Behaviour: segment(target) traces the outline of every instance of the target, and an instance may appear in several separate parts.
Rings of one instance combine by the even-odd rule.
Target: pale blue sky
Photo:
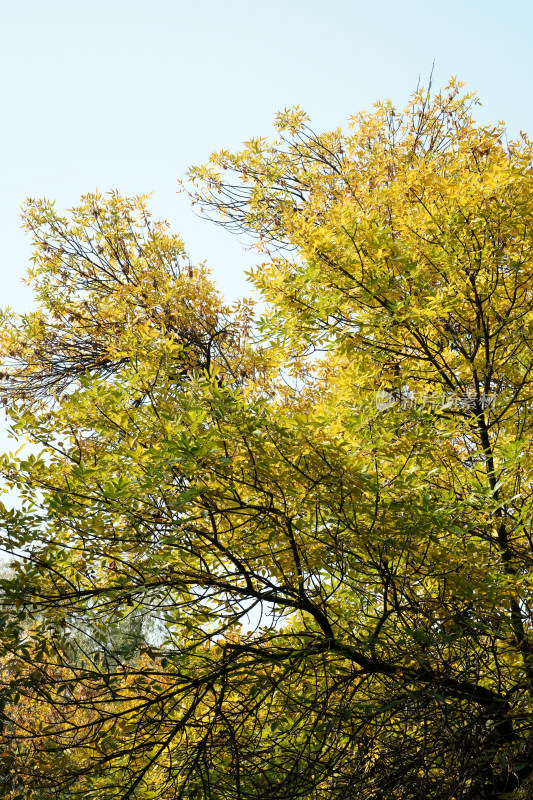
[[[26,196],[48,196],[62,209],[75,204],[83,192],[116,188],[125,193],[153,192],[152,208],[157,215],[167,217],[183,235],[193,260],[207,259],[223,289],[233,298],[244,291],[242,269],[254,259],[230,235],[195,218],[185,199],[176,196],[176,180],[191,164],[203,162],[215,148],[235,148],[250,136],[271,134],[274,111],[298,103],[310,114],[315,131],[340,125],[350,114],[388,97],[401,106],[419,79],[427,77],[435,60],[435,85],[440,86],[454,73],[478,90],[483,103],[479,118],[496,121],[504,118],[513,134],[523,129],[533,134],[532,65],[533,1],[453,0],[443,3],[346,0],[274,0],[270,2],[151,0],[117,0],[82,2],[78,0],[5,0],[1,3],[0,56],[2,63],[1,193],[2,289],[0,303],[22,307],[28,300],[20,281],[28,263],[29,244],[19,227],[19,206]]]

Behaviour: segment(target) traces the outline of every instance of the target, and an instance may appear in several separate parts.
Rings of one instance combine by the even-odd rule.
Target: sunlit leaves
[[[65,218],[46,201],[29,201],[25,219],[34,236],[36,310],[23,318],[10,311],[2,315],[2,380],[13,433],[28,437],[36,450],[2,457],[1,473],[22,499],[21,510],[2,509],[3,547],[19,558],[3,583],[5,612],[1,636],[7,709],[3,735],[27,798],[41,791],[62,798],[247,798],[478,799],[528,791],[533,769],[530,695],[533,690],[531,552],[531,146],[527,138],[506,144],[502,127],[476,126],[471,113],[476,100],[454,81],[438,96],[418,91],[401,114],[387,102],[353,118],[350,130],[315,135],[300,108],[277,115],[278,140],[253,139],[240,154],[223,151],[192,172],[194,199],[228,226],[255,235],[265,260],[250,276],[265,301],[264,317],[254,322],[252,302],[226,307],[204,268],[189,265],[181,240],[149,217],[145,200],[90,194]],[[126,629],[141,619],[133,647],[111,647],[112,632]],[[36,708],[35,720],[22,724],[29,706]]]

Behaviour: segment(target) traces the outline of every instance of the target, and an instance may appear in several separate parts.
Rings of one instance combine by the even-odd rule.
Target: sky
[[[196,0],[90,0],[1,0],[0,59],[2,68],[0,149],[2,188],[0,195],[1,272],[0,303],[22,310],[32,301],[30,292],[21,282],[31,255],[30,241],[20,228],[20,207],[26,197],[48,197],[62,210],[74,206],[83,193],[116,189],[125,194],[152,192],[151,208],[155,216],[167,218],[175,231],[182,233],[193,263],[205,259],[229,300],[248,293],[243,271],[254,263],[255,254],[230,234],[196,217],[185,196],[177,194],[177,181],[191,165],[205,162],[213,150],[235,148],[254,135],[272,136],[275,111],[298,104],[311,115],[313,129],[320,131],[344,125],[350,115],[388,98],[402,107],[419,80],[426,81],[434,64],[434,84],[438,89],[454,74],[478,91],[483,104],[478,115],[483,122],[505,120],[512,136],[522,129],[533,134],[532,65],[533,1],[525,0],[503,3],[486,0],[452,0],[438,4],[413,0],[352,0],[271,0],[267,2]]]
[[[511,137],[523,130],[533,135],[533,95],[532,0],[449,0],[443,4],[417,0],[269,0],[216,2],[209,0],[0,0],[0,108],[4,118],[0,130],[0,226],[1,258],[0,305],[23,311],[31,306],[31,291],[22,283],[31,255],[31,242],[20,226],[20,208],[26,197],[48,197],[63,211],[76,204],[83,193],[117,189],[124,194],[152,193],[151,208],[154,216],[166,218],[184,239],[193,263],[206,260],[229,301],[250,293],[243,274],[257,258],[245,243],[195,215],[185,195],[177,195],[177,182],[191,165],[204,163],[215,149],[238,149],[243,141],[255,136],[272,136],[275,111],[299,104],[310,116],[315,132],[343,126],[351,115],[387,98],[402,108],[419,81],[426,83],[434,63],[433,86],[441,88],[453,74],[477,91],[483,104],[477,113],[481,122],[505,120]],[[0,419],[0,450],[16,448]]]

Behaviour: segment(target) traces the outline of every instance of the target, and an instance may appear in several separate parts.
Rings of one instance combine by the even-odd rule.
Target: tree
[[[224,226],[255,236],[267,259],[251,275],[267,306],[255,323],[250,302],[226,308],[204,269],[187,265],[182,243],[149,218],[144,201],[91,195],[65,220],[46,202],[29,202],[25,219],[35,238],[36,311],[23,317],[5,312],[3,385],[13,429],[42,448],[42,454],[3,456],[3,474],[22,496],[19,510],[3,509],[4,548],[18,556],[13,578],[3,581],[6,603],[4,634],[6,744],[24,787],[20,797],[193,798],[464,800],[529,797],[533,786],[531,513],[533,144],[525,137],[506,143],[504,128],[477,125],[472,116],[475,99],[453,81],[441,94],[418,91],[402,114],[386,103],[353,118],[350,132],[313,133],[299,108],[278,115],[278,141],[252,140],[240,154],[222,152],[191,172],[193,199]],[[104,659],[99,636],[83,663],[69,654],[69,630],[89,623],[95,631],[132,613],[158,616],[163,633],[129,658]],[[35,721],[16,721],[16,692],[29,684]]]

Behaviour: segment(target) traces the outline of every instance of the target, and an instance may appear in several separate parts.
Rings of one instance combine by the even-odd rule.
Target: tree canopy
[[[146,199],[92,193],[63,218],[48,201],[28,200],[24,221],[36,245],[29,277],[37,301],[33,312],[3,311],[0,343],[2,393],[13,432],[33,446],[1,457],[1,474],[20,499],[14,508],[1,507],[2,546],[12,557],[11,572],[3,578],[0,644],[3,782],[9,799],[318,800],[492,800],[529,797],[533,788],[532,447],[533,411],[533,143],[525,136],[508,142],[503,124],[488,126],[474,122],[476,99],[453,80],[441,93],[418,90],[402,112],[386,102],[352,118],[348,130],[316,134],[299,108],[277,115],[277,140],[252,139],[240,153],[220,152],[188,175],[191,200],[218,224],[253,237],[261,257],[250,278],[264,305],[260,315],[248,299],[228,307],[204,267],[189,264],[183,242],[150,217]],[[132,630],[132,646],[111,644],[109,630]],[[152,634],[142,635],[142,619],[152,620]]]

